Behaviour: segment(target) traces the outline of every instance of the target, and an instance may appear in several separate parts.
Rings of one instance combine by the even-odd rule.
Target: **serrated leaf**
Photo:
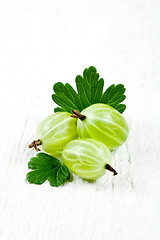
[[[123,84],[120,84],[116,85],[112,84],[103,94],[101,97],[100,102],[103,103],[107,104],[114,108],[121,113],[123,113],[126,107],[123,107],[126,105],[122,104],[123,105],[119,104],[127,97],[124,95],[125,89]]]
[[[55,108],[54,109],[55,114],[57,112],[66,112],[65,109],[59,107],[57,107]]]
[[[126,107],[126,105],[124,104],[119,104],[116,108],[116,110],[120,112],[121,114],[125,111]]]
[[[40,169],[33,171],[32,171],[28,173],[26,178],[29,183],[31,183],[38,184],[38,185],[42,184],[46,181],[48,176],[48,171],[51,169],[48,167],[46,168]]]
[[[100,79],[99,81],[99,75],[95,67],[91,66],[91,67],[85,69],[83,73],[83,77],[82,77],[79,75],[75,78],[77,90],[81,100],[82,106],[83,104],[83,109],[93,104],[98,102],[102,93],[103,89],[103,85],[104,83],[103,79]]]
[[[78,92],[82,103],[83,109],[89,106],[90,105],[91,105],[89,100],[89,96],[87,94],[87,87],[88,87],[85,83],[83,78],[79,75],[77,76],[75,81],[76,81],[77,90]]]
[[[48,181],[49,180],[51,186],[53,186],[57,187],[63,184],[64,184],[64,180],[66,179],[68,180],[70,179],[70,175],[67,167],[63,164],[56,170],[58,171],[53,171],[53,169],[48,177]]]
[[[82,107],[81,102],[79,96],[76,92],[72,87],[71,85],[67,83],[67,84],[64,85],[63,83],[59,82],[53,86],[54,93],[55,92],[52,96],[53,101],[58,104],[58,105],[62,107],[63,110],[60,109],[62,108],[56,108],[55,112],[62,111],[64,111],[72,113],[73,108],[74,109],[78,109],[78,111],[81,111]]]
[[[56,158],[45,153],[38,153],[36,156],[36,157],[31,158],[30,162],[28,163],[28,167],[33,170],[34,171],[32,171],[28,173],[26,178],[29,183],[39,184],[43,184],[47,179],[52,187],[53,186],[57,187],[63,184],[64,184],[64,182],[70,179],[70,173],[67,167],[63,164],[57,159]]]
[[[77,106],[80,111],[82,111],[83,108],[80,97],[79,96],[76,92],[72,87],[70,84],[66,83],[65,86],[65,90],[68,94],[68,98],[69,96],[71,100],[72,98],[72,100],[76,106]]]
[[[76,107],[74,103],[67,97],[66,96],[63,92],[61,95],[55,94],[52,95],[52,99],[55,100],[53,101],[63,108],[66,112],[70,112],[71,113],[73,109],[76,109]]]
[[[101,98],[101,96],[103,92],[104,83],[104,79],[102,78],[101,78],[98,83],[97,89],[95,89],[95,93],[93,101],[95,103],[99,103]]]
[[[53,110],[56,112],[61,112],[66,111],[71,113],[74,109],[80,112],[85,108],[93,104],[98,103],[102,103],[107,104],[111,106],[121,113],[125,110],[126,106],[123,104],[119,104],[125,99],[125,95],[124,94],[125,90],[124,85],[120,84],[116,85],[112,84],[103,94],[104,81],[102,77],[99,80],[99,75],[95,67],[91,66],[91,67],[85,69],[83,73],[83,77],[79,75],[78,74],[75,80],[77,89],[77,92],[73,89],[71,85],[67,83],[64,85],[65,84],[59,82],[55,84],[53,88],[55,93],[52,96],[53,101],[58,104],[61,108],[58,107]]]

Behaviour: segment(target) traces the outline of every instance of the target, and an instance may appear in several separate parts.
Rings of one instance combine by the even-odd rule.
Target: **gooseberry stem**
[[[108,164],[106,164],[105,167],[106,169],[114,173],[113,174],[113,175],[117,175],[118,173],[114,170],[116,169],[114,169]]]
[[[78,119],[83,120],[87,117],[86,116],[81,114],[81,113],[76,110],[73,110],[72,113],[74,113],[70,116],[74,118],[80,118]]]
[[[41,145],[41,143],[40,139],[36,140],[35,140],[30,144],[27,146],[30,148],[35,147],[33,148],[37,151],[41,151],[37,146]]]

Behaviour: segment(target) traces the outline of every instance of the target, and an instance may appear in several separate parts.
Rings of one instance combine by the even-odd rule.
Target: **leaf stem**
[[[113,175],[117,175],[118,173],[114,170],[116,169],[114,169],[108,164],[106,164],[105,167],[106,169],[114,173],[113,174]]]
[[[80,118],[78,119],[83,120],[87,117],[76,110],[73,110],[72,113],[74,113],[70,116],[74,118]]]
[[[41,151],[37,146],[41,145],[41,143],[40,139],[36,140],[35,140],[30,144],[27,146],[30,148],[35,147],[33,148],[37,151]]]

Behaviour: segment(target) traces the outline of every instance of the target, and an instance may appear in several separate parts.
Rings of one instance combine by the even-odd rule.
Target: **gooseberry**
[[[111,171],[116,175],[118,173],[110,166],[111,160],[111,154],[110,150],[106,147],[106,145],[99,141],[90,138],[86,139],[77,139],[72,141],[67,144],[62,152],[62,158],[65,165],[75,174],[84,179],[89,180],[95,180],[104,175],[105,174],[107,169]]]

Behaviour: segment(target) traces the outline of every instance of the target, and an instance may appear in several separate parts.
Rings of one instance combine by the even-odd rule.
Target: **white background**
[[[64,240],[122,240],[160,240],[160,233],[160,121],[159,117],[160,99],[160,0],[131,0],[95,1],[83,0],[79,1],[29,0],[0,0],[0,7],[0,240],[15,240],[19,239],[28,240]],[[114,154],[112,164],[119,174],[114,178],[110,172],[92,184],[74,176],[74,181],[57,188],[52,188],[47,182],[40,186],[28,184],[24,179],[28,170],[27,164],[30,158],[36,154],[26,146],[35,138],[36,127],[41,120],[52,113],[55,105],[51,98],[53,92],[52,87],[57,81],[68,82],[75,87],[74,80],[77,74],[82,74],[85,68],[94,65],[105,80],[105,88],[112,84],[124,83],[126,90],[126,101],[127,109],[123,115],[128,121],[130,128],[130,135],[127,142]]]

